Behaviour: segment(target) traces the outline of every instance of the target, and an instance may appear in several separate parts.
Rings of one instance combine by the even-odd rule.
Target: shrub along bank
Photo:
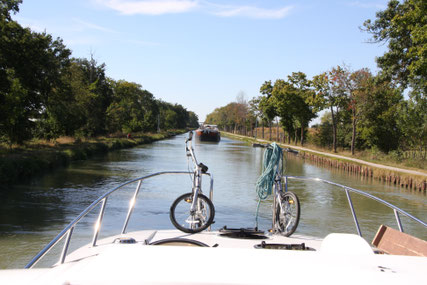
[[[145,134],[133,135],[132,138],[119,137],[111,138],[98,138],[85,141],[77,140],[72,140],[65,143],[58,143],[51,145],[45,143],[29,144],[22,148],[9,149],[3,148],[0,153],[0,183],[13,183],[27,180],[32,177],[57,168],[66,166],[72,161],[87,159],[94,155],[108,152],[114,150],[134,147],[138,145],[145,144],[168,138],[177,134],[184,133],[186,130],[177,130],[175,131],[168,131],[152,134]]]

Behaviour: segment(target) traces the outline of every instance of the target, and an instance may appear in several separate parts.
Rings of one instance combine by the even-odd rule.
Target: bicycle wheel
[[[276,220],[276,231],[280,232],[283,235],[288,237],[294,233],[298,225],[300,216],[300,205],[298,197],[293,192],[289,192],[281,193],[281,201],[277,200],[275,222]]]
[[[202,194],[198,194],[198,201],[196,204],[196,208],[194,212],[190,211],[193,199],[193,193],[187,193],[180,196],[175,200],[171,206],[170,211],[170,219],[173,225],[178,229],[186,233],[195,233],[200,232],[204,230],[210,226],[213,222],[215,211],[214,207],[211,201],[207,197]]]

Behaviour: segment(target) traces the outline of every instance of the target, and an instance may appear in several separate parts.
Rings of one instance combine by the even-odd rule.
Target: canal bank
[[[153,143],[152,142],[169,138],[178,134],[186,133],[186,130],[175,130],[171,131],[164,131],[159,133],[149,134],[136,134],[131,137],[123,137],[97,138],[84,141],[80,140],[73,140],[66,143],[56,143],[52,145],[46,144],[42,144],[22,149],[16,149],[0,154],[0,183],[4,184],[8,184],[25,181],[33,177],[55,169],[59,167],[67,166],[72,161],[88,159],[94,155],[105,153],[115,150],[134,147],[143,144]]]
[[[371,178],[412,190],[426,193],[427,189],[427,173],[422,171],[399,168],[366,161],[359,159],[313,150],[303,147],[279,143],[280,146],[284,148],[291,148],[299,151],[298,156],[303,159],[308,160],[317,164],[320,166],[340,169],[353,174]],[[225,132],[221,132],[223,136],[227,136],[233,138],[245,141],[249,143],[272,143],[269,141]]]

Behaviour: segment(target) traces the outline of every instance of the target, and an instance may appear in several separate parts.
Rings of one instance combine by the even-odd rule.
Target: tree
[[[388,4],[387,9],[383,11],[377,12],[375,21],[368,20],[364,22],[364,29],[373,36],[372,42],[377,43],[388,42],[388,51],[382,56],[377,59],[377,63],[384,73],[395,80],[404,87],[411,83],[414,86],[419,86],[424,94],[426,90],[427,66],[427,3],[423,0],[406,0],[401,3],[396,0],[391,0]]]
[[[158,110],[153,95],[149,92],[142,89],[141,85],[121,80],[113,83],[113,103],[107,108],[108,127],[110,132],[122,131],[123,132],[141,132],[154,131],[156,127],[156,122]]]
[[[333,148],[334,152],[337,152],[337,123],[339,119],[340,112],[345,103],[345,91],[340,83],[340,77],[344,76],[344,69],[338,66],[330,71],[314,76],[312,81],[316,91],[315,96],[312,100],[320,109],[329,109],[331,114],[332,123],[333,139]]]
[[[255,124],[254,129],[255,127],[255,132],[254,137],[257,138],[257,128],[258,118],[262,118],[262,113],[260,109],[259,102],[260,104],[260,97],[254,97],[248,102],[249,106],[249,112],[254,119]]]
[[[84,125],[79,129],[82,136],[94,136],[106,133],[106,112],[112,102],[113,92],[110,82],[107,78],[105,72],[106,66],[104,63],[98,64],[91,54],[91,59],[73,59],[83,74],[82,83],[85,87],[85,90],[77,100],[80,104],[81,112],[84,117]]]
[[[296,110],[294,115],[299,122],[301,133],[300,131],[301,147],[304,143],[304,135],[305,129],[308,125],[311,120],[316,117],[314,104],[312,104],[311,98],[313,98],[314,91],[310,89],[311,83],[307,78],[305,73],[301,72],[293,72],[291,76],[288,76],[288,82],[297,90],[297,95],[301,99],[296,99],[295,106]]]
[[[349,79],[348,87],[349,93],[349,109],[351,110],[352,128],[351,151],[352,155],[356,154],[355,153],[355,147],[357,132],[357,126],[359,122],[363,115],[363,111],[366,109],[363,107],[370,103],[368,99],[370,98],[369,95],[372,89],[370,84],[372,75],[368,69],[360,69],[350,74]]]
[[[18,11],[19,13],[19,6],[22,2],[22,0],[2,0],[0,3],[0,19],[2,22],[5,21],[11,21],[10,12],[14,13],[15,15]]]
[[[269,140],[273,139],[272,138],[272,123],[273,119],[277,116],[276,111],[276,109],[274,105],[274,101],[275,100],[271,99],[273,90],[273,85],[271,84],[271,80],[267,81],[265,81],[263,85],[260,88],[260,92],[263,96],[261,98],[259,104],[259,106],[262,112],[263,118],[263,120],[268,122],[269,126]]]
[[[34,121],[40,120],[47,109],[50,101],[57,91],[62,88],[62,75],[64,70],[69,64],[69,56],[71,52],[64,46],[61,39],[53,40],[51,36],[45,33],[36,33],[27,28],[22,27],[10,18],[10,12],[17,13],[20,1],[2,1],[0,7],[0,33],[2,37],[0,45],[0,135],[10,143],[22,143],[34,129]]]
[[[381,68],[384,75],[390,78],[403,89],[409,87],[409,99],[406,103],[401,105],[402,114],[399,123],[407,141],[414,147],[418,146],[422,148],[425,143],[427,119],[426,113],[427,97],[426,99],[427,82],[427,2],[423,0],[406,0],[402,2],[395,0],[391,0],[385,10],[377,12],[375,21],[369,20],[364,22],[364,30],[371,34],[373,43],[388,43],[388,51],[382,56],[377,59],[377,64]]]
[[[237,130],[245,127],[245,125],[247,114],[247,103],[242,103],[232,102],[223,107],[217,108],[211,113],[207,115],[205,123],[218,125],[219,128],[229,131],[237,132]]]
[[[199,120],[198,115],[191,111],[187,112],[189,113],[189,120],[187,124],[187,127],[193,128],[197,128],[199,125]]]
[[[291,138],[292,134],[295,129],[295,122],[293,114],[294,114],[295,104],[294,100],[297,96],[296,91],[290,84],[279,78],[274,84],[271,100],[275,106],[275,110],[276,114],[280,117],[280,123],[284,131],[288,132],[288,143],[290,143]]]
[[[310,139],[313,144],[323,147],[332,147],[332,135],[331,137],[332,129],[332,124],[331,113],[329,112],[325,112],[323,116],[321,118],[321,123],[317,125],[312,126],[313,131],[309,139]]]
[[[27,90],[22,86],[19,79],[14,76],[13,70],[7,70],[7,81],[9,86],[8,91],[2,94],[2,103],[0,106],[0,110],[2,115],[2,119],[0,122],[0,133],[8,143],[11,148],[13,143],[21,143],[24,139],[29,137],[30,127],[29,115],[25,105],[25,99],[28,94]]]
[[[402,95],[398,89],[394,88],[393,84],[388,80],[379,75],[367,78],[366,83],[368,92],[365,95],[365,103],[360,105],[362,111],[362,115],[358,128],[360,136],[369,147],[376,147],[386,153],[399,147],[399,142],[402,137],[402,132],[399,124],[401,114],[400,110],[404,108],[402,100]]]
[[[337,88],[342,92],[342,100],[344,111],[349,111],[350,113],[352,134],[351,137],[351,152],[353,156],[355,153],[355,145],[357,134],[357,125],[363,111],[363,105],[367,103],[367,96],[370,90],[369,91],[368,81],[372,76],[368,69],[362,69],[352,72],[348,67],[344,66],[336,74],[336,80],[335,80]]]
[[[414,94],[406,101],[399,105],[399,109],[395,110],[395,114],[400,114],[397,122],[399,129],[403,135],[401,145],[403,149],[413,148],[417,149],[421,152],[427,150],[427,98],[423,98],[418,94],[416,95]]]

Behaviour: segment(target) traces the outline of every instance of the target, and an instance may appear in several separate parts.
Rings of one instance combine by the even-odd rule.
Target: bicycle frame
[[[190,156],[194,165],[193,178],[193,185],[192,190],[193,196],[192,203],[190,209],[190,214],[194,214],[199,207],[198,203],[199,201],[198,197],[199,193],[202,193],[202,175],[207,172],[207,167],[201,163],[198,163],[197,159],[195,155],[193,146],[192,145],[192,141],[193,133],[194,132],[190,131],[188,140],[187,138],[186,141],[186,148],[187,156]],[[212,200],[212,195],[210,195],[210,199]]]
[[[282,227],[280,224],[282,221],[277,212],[284,213],[288,212],[289,208],[284,208],[284,199],[289,199],[289,195],[293,195],[296,202],[297,215],[295,225],[287,234],[291,235],[295,230],[298,224],[299,218],[299,203],[298,198],[295,193],[291,193],[287,194],[287,180],[285,175],[285,186],[283,189],[282,181],[283,175],[282,177],[283,171],[283,155],[278,161],[276,166],[274,182],[273,187],[274,191],[273,196],[272,230],[274,233],[283,231]],[[288,198],[283,198],[286,196]]]
[[[190,156],[194,165],[193,176],[193,182],[192,191],[194,195],[193,200],[190,211],[194,212],[194,210],[196,205],[195,205],[199,191],[201,192],[201,181],[202,171],[197,161],[192,144],[192,138],[193,134],[191,131],[188,139],[186,139],[186,148],[187,156]]]
[[[279,167],[278,167],[276,172],[275,179],[273,187],[274,194],[273,197],[273,209],[272,222],[273,226],[272,229],[275,230],[277,226],[277,221],[275,213],[276,213],[278,204],[281,208],[282,206],[282,199],[280,194],[283,192],[282,181],[281,183],[282,177],[282,176],[279,172]],[[287,189],[285,186],[285,193]],[[283,208],[280,209],[283,211]]]

